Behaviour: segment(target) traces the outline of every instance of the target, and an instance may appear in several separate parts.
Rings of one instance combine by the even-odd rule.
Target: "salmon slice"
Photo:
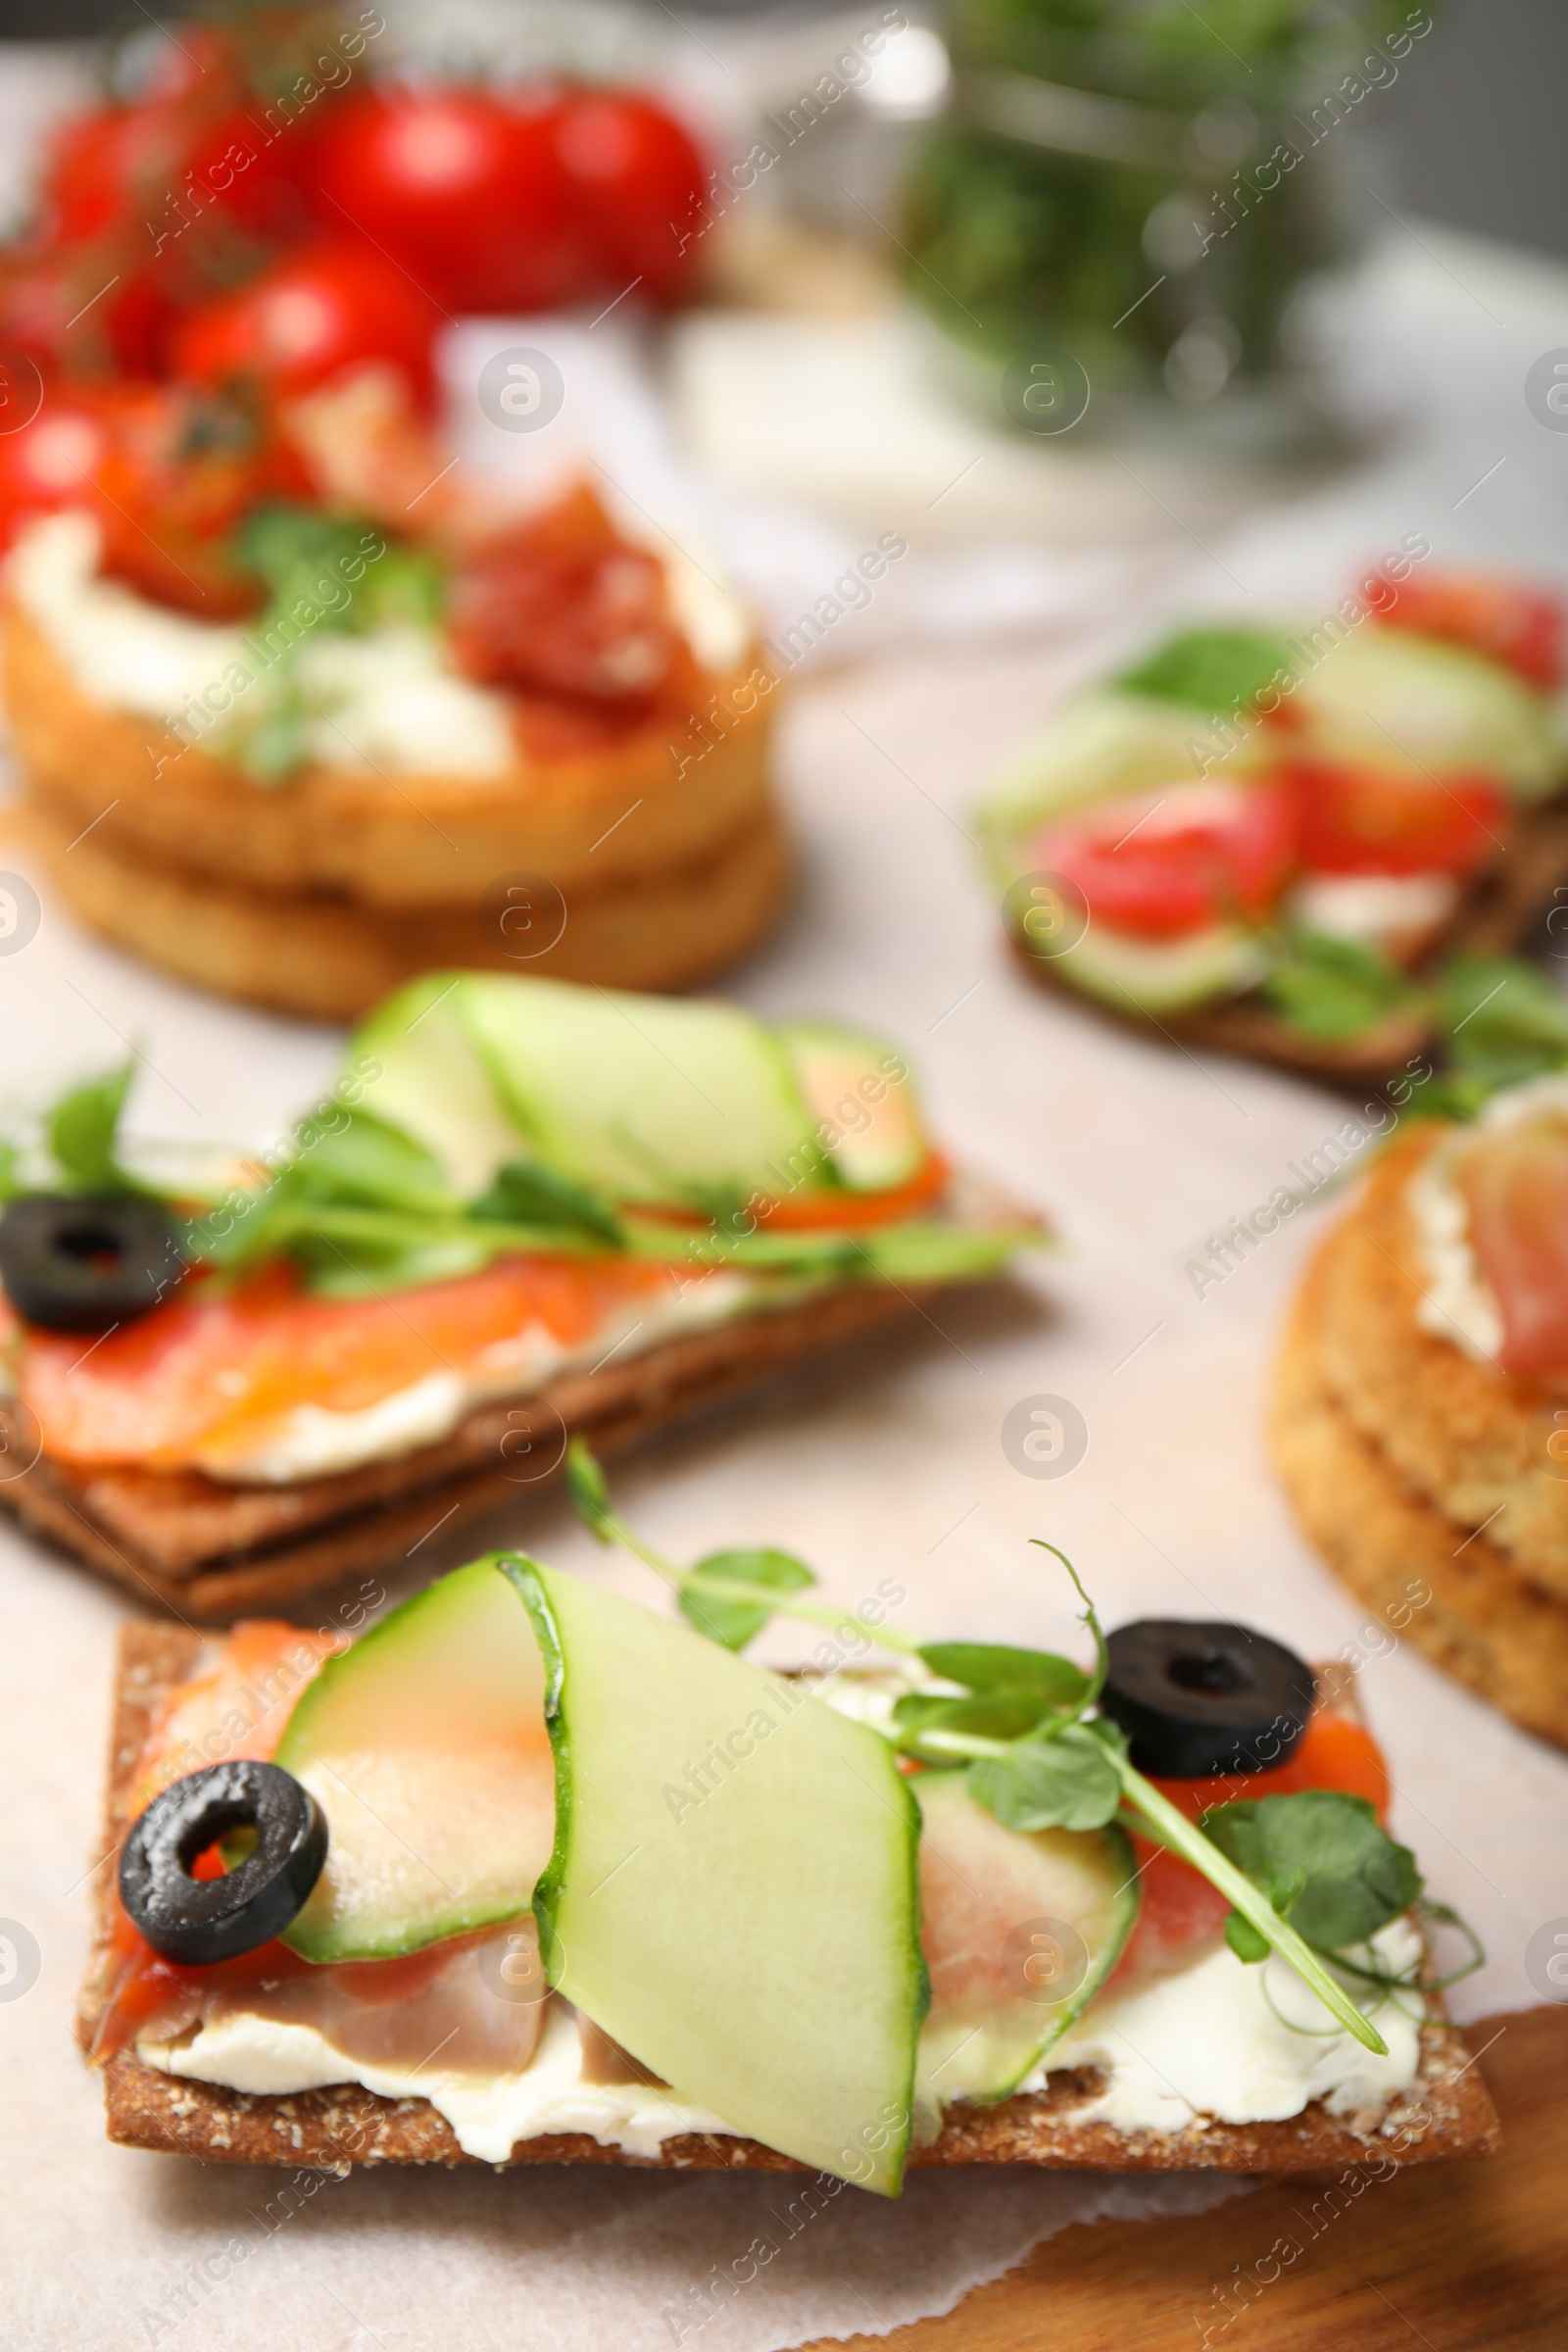
[[[515,2073],[529,2062],[542,2027],[544,2000],[497,1996],[496,1985],[511,1986],[540,1979],[537,1937],[531,1916],[444,1941],[395,1960],[313,1965],[275,1939],[228,1962],[186,1968],[153,1952],[121,1907],[114,1897],[112,1993],[95,2034],[92,2056],[100,2064],[146,2033],[161,2042],[239,2015],[315,2028],[347,2061],[415,2071],[439,2048],[443,2073]],[[270,1761],[300,1694],[327,1658],[345,1646],[345,1637],[262,1620],[237,1623],[206,1670],[169,1695],[140,1757],[131,1808],[133,1819],[165,1787],[205,1766],[236,1757]],[[216,1853],[197,1858],[193,1876],[216,1877],[221,1865]]]
[[[346,1414],[366,1408],[437,1373],[504,1382],[510,1353],[524,1368],[531,1339],[569,1348],[584,1347],[614,1316],[656,1297],[669,1282],[665,1267],[650,1261],[511,1255],[459,1279],[348,1301],[303,1292],[293,1269],[281,1264],[232,1288],[200,1276],[155,1311],[92,1344],[75,1335],[27,1327],[20,1335],[18,1392],[35,1416],[50,1457],[78,1464],[215,1469],[244,1458],[265,1434],[302,1404]]]
[[[1497,1359],[1504,1373],[1524,1377],[1568,1373],[1568,1115],[1544,1110],[1534,1117],[1479,1135],[1458,1155],[1456,1179],[1467,1207],[1470,1245],[1478,1266],[1496,1298],[1504,1334]]]

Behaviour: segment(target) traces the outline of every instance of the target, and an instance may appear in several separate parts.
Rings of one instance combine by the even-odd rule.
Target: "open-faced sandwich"
[[[81,2004],[81,2038],[104,2074],[112,2139],[204,2159],[290,2164],[597,2162],[690,2168],[802,2168],[896,2195],[907,2165],[992,2164],[1290,2173],[1486,2153],[1497,2139],[1492,2101],[1442,2006],[1431,1935],[1452,1915],[1425,1901],[1414,1856],[1383,1828],[1389,1780],[1375,1740],[1289,1649],[1239,1625],[1141,1622],[1096,1642],[1092,1668],[1036,1650],[917,1640],[892,1623],[905,1592],[890,1578],[853,1613],[813,1598],[805,1565],[772,1549],[725,1551],[682,1573],[618,1525],[592,1458],[577,1454],[573,1478],[586,1512],[676,1584],[684,1623],[513,1552],[473,1562],[402,1604],[351,1646],[273,1622],[239,1625],[225,1642],[144,1623],[126,1628],[116,1724],[101,1931]],[[737,1654],[777,1608],[817,1630],[811,1673],[767,1673]],[[896,1653],[901,1672],[844,1672],[872,1648]]]
[[[771,1026],[719,1002],[648,999],[512,975],[439,974],[390,999],[350,1043],[342,1079],[268,1160],[160,1167],[116,1143],[127,1072],[72,1092],[6,1158],[0,1244],[12,1428],[0,1498],[81,1558],[198,1617],[273,1604],[518,1498],[561,1465],[569,1430],[623,1446],[915,1307],[939,1286],[994,1277],[1043,1235],[1037,1217],[952,1167],[925,1134],[906,1060],[883,1041],[819,1019]]]
[[[1386,1149],[1353,1205],[1317,1254],[1295,1309],[1280,1368],[1272,1427],[1275,1457],[1304,1528],[1336,1571],[1373,1606],[1396,1603],[1416,1576],[1430,1597],[1406,1619],[1409,1641],[1537,1735],[1568,1746],[1568,1077],[1547,1074],[1496,1092],[1473,1119],[1429,1119]]]
[[[1406,551],[1311,626],[1215,626],[1185,630],[1070,706],[996,778],[979,812],[1014,946],[1030,974],[1176,1037],[1332,1076],[1375,1077],[1423,1048],[1435,1024],[1428,980],[1451,953],[1497,954],[1525,941],[1568,875],[1568,741],[1556,697],[1562,674],[1562,609],[1554,598],[1498,580],[1413,576]]]
[[[5,700],[33,831],[56,888],[88,925],[191,982],[299,1014],[352,1019],[408,977],[442,965],[516,965],[610,986],[674,988],[716,971],[758,941],[780,907],[789,868],[768,769],[775,683],[742,610],[704,568],[584,480],[544,507],[513,512],[469,486],[425,427],[403,375],[374,364],[295,398],[151,383],[54,393],[6,452],[0,503],[18,535],[5,573]]]

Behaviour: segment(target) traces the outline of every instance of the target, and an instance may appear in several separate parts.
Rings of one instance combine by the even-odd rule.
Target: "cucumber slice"
[[[394,1956],[526,1912],[554,1842],[555,1772],[544,1717],[544,1677],[532,1625],[511,1583],[485,1560],[449,1575],[405,1602],[325,1667],[299,1699],[274,1757],[312,1791],[326,1813],[330,1839],[326,1868],[283,1939],[308,1960],[322,1962]]]
[[[1262,978],[1270,963],[1267,950],[1258,934],[1238,924],[1220,924],[1172,944],[1143,942],[1094,924],[1071,950],[1052,959],[1052,967],[1060,977],[1122,1012],[1175,1010],[1244,992]]]
[[[779,1042],[765,1026],[739,1008],[711,1001],[673,1001],[544,980],[472,975],[460,982],[455,1002],[505,1110],[541,1158],[554,1168],[626,1199],[667,1199],[703,1189],[778,1192],[820,1171],[823,1158]]]
[[[1131,1843],[1116,1826],[1092,1834],[1055,1830],[1025,1834],[1005,1828],[968,1794],[961,1771],[919,1774],[912,1781],[922,1813],[921,1877],[924,1945],[933,1995],[920,2043],[919,2082],[927,2098],[944,2105],[959,2098],[993,2102],[1009,2094],[1081,2012],[1113,1968],[1138,1913],[1140,1890]]]
[[[500,1562],[527,1602],[547,1663],[547,1707],[557,1762],[557,1842],[535,1903],[552,1979],[595,2023],[673,2088],[777,2151],[887,2194],[898,2193],[910,2133],[915,2051],[928,1991],[918,1939],[917,1809],[886,1740],[692,1632],[602,1590],[511,1554]]]
[[[463,976],[448,972],[429,975],[401,990],[375,1009],[349,1042],[344,1076],[363,1087],[362,1105],[422,1145],[437,1159],[457,1200],[471,1200],[489,1188],[501,1166],[520,1155],[521,1138],[504,1110],[460,1010]],[[377,1074],[362,1076],[368,1066]]]
[[[781,1025],[778,1035],[810,1119],[840,1181],[854,1190],[890,1190],[912,1179],[930,1152],[906,1062],[885,1041],[824,1020],[804,1020]],[[823,1134],[824,1123],[837,1141]],[[890,1078],[889,1069],[905,1074]]]
[[[1558,788],[1568,770],[1568,751],[1548,703],[1522,679],[1479,652],[1391,628],[1365,626],[1334,646],[1304,675],[1294,699],[1308,722],[1303,745],[1316,755],[1437,775],[1480,772],[1497,779],[1523,800],[1539,799]]]

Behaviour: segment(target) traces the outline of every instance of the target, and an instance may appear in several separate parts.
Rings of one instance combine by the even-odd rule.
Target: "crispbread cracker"
[[[1414,2091],[1378,2118],[1331,2117],[1319,2101],[1286,2121],[1244,2126],[1199,2123],[1179,2134],[1124,2133],[1107,2125],[1072,2121],[1097,2087],[1094,2073],[1061,2074],[1044,2093],[951,2109],[935,2144],[911,2153],[910,2165],[1011,2164],[1118,2172],[1205,2169],[1273,2174],[1310,2173],[1345,2164],[1400,2164],[1494,2152],[1500,2132],[1490,2095],[1456,2030],[1444,2022],[1423,2029],[1421,2072]],[[425,2100],[387,2100],[352,2084],[294,2094],[249,2095],[150,2069],[123,2051],[104,2068],[109,2137],[121,2144],[221,2161],[344,2170],[353,2164],[469,2164],[443,2118]],[[136,1764],[160,1697],[191,1673],[204,1647],[200,1637],[173,1627],[133,1622],[123,1629],[111,1752],[105,1846],[114,1851],[123,1834]],[[554,2134],[516,2143],[512,2163],[594,2163],[656,2169],[809,2169],[750,2139],[718,2133],[688,2133],[669,2139],[658,2159],[633,2157],[583,2134]],[[83,1990],[77,2029],[86,2048],[107,1999],[109,1873],[100,1873],[100,1927]]]
[[[1034,956],[1012,938],[1013,954],[1041,985],[1062,992],[1113,1019],[1146,1031],[1152,1028],[1184,1045],[1220,1051],[1314,1075],[1331,1084],[1360,1087],[1378,1082],[1403,1062],[1433,1046],[1435,1036],[1427,1016],[1415,1011],[1392,1013],[1374,1028],[1343,1042],[1312,1037],[1253,998],[1155,1015],[1144,1012],[1129,1001],[1124,1010],[1076,987],[1070,977],[1070,952],[1059,958]],[[1517,809],[1508,845],[1493,869],[1466,886],[1454,914],[1432,934],[1420,960],[1424,970],[1454,954],[1497,955],[1524,947],[1554,903],[1557,886],[1568,879],[1568,799],[1567,795],[1544,806]]]
[[[1306,1534],[1345,1582],[1373,1609],[1397,1609],[1403,1639],[1528,1730],[1568,1747],[1568,1604],[1541,1590],[1484,1534],[1452,1521],[1403,1479],[1383,1452],[1353,1423],[1326,1377],[1324,1338],[1331,1306],[1356,1245],[1353,1216],[1322,1249],[1294,1310],[1278,1370],[1270,1432],[1275,1462]],[[1422,1580],[1432,1597],[1411,1609],[1411,1579]]]
[[[677,1335],[634,1355],[621,1350],[588,1372],[563,1372],[536,1392],[477,1407],[440,1444],[294,1486],[231,1487],[192,1472],[75,1468],[41,1457],[30,1471],[0,1484],[0,1503],[87,1562],[188,1618],[217,1619],[270,1608],[406,1551],[441,1524],[444,1538],[481,1512],[518,1503],[559,1472],[567,1435],[582,1433],[608,1455],[639,1446],[684,1420],[755,1394],[804,1360],[847,1345],[923,1310],[931,1289],[868,1279],[824,1288],[787,1305],[760,1308],[706,1330]],[[975,1213],[1028,1224],[1033,1215],[994,1197]],[[551,1452],[557,1459],[539,1476],[520,1475]],[[519,1455],[519,1431],[535,1450]]]

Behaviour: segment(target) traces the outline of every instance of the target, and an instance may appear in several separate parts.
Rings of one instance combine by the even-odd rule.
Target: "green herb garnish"
[[[673,1586],[682,1611],[699,1630],[738,1649],[778,1613],[918,1660],[962,1692],[906,1692],[895,1705],[887,1735],[901,1751],[932,1766],[964,1770],[969,1793],[1009,1829],[1093,1831],[1117,1821],[1182,1856],[1233,1904],[1226,1935],[1243,1959],[1283,1956],[1351,2036],[1376,2054],[1387,2054],[1382,2036],[1323,1961],[1381,1984],[1377,1972],[1340,1961],[1341,1946],[1359,1944],[1415,1901],[1422,1885],[1411,1854],[1385,1835],[1366,1801],[1336,1790],[1240,1800],[1193,1824],[1129,1762],[1125,1738],[1110,1719],[1092,1713],[1104,1682],[1107,1655],[1097,1613],[1065,1555],[1047,1544],[1073,1579],[1097,1654],[1092,1674],[1054,1653],[961,1642],[927,1643],[799,1593],[815,1579],[790,1555],[747,1551],[721,1552],[684,1570],[648,1545],[613,1510],[602,1467],[578,1438],[567,1447],[567,1485],[575,1507],[601,1542],[622,1544]],[[760,1558],[780,1564],[760,1577],[751,1571]]]
[[[1279,957],[1261,984],[1261,993],[1276,1012],[1304,1035],[1331,1044],[1354,1038],[1398,1012],[1424,1009],[1423,992],[1397,964],[1370,944],[1298,928],[1286,935]]]
[[[1215,719],[1250,708],[1268,687],[1295,681],[1298,658],[1284,635],[1242,628],[1206,627],[1181,632],[1112,681],[1122,693],[1179,703]]]

